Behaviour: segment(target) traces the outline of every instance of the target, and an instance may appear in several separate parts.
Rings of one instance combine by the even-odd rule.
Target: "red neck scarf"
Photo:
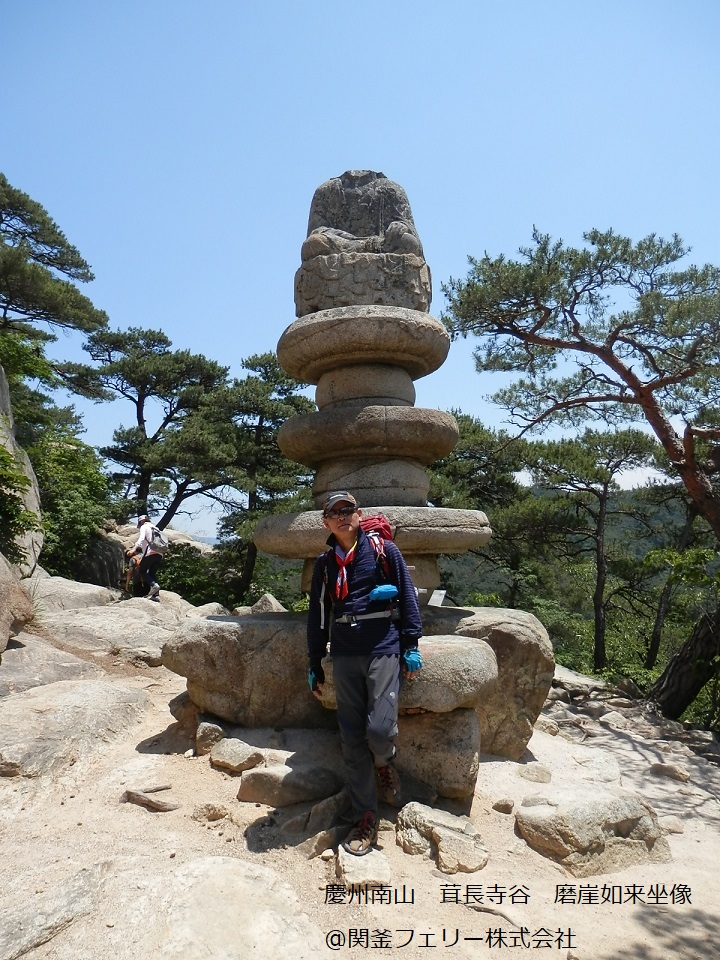
[[[335,587],[335,600],[343,600],[348,595],[347,566],[354,560],[357,544],[357,540],[344,557],[340,557],[337,546],[335,552],[335,557],[338,567],[337,577]]]

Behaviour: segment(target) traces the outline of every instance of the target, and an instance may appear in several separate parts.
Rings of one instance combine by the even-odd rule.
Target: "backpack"
[[[153,525],[152,530],[152,538],[149,547],[153,552],[160,554],[164,556],[169,547],[169,541],[158,528]]]
[[[370,541],[376,556],[376,567],[379,578],[378,583],[384,583],[388,581],[390,572],[388,560],[385,551],[385,541],[393,539],[392,530],[389,522],[383,514],[360,518],[360,526],[364,531]]]
[[[377,578],[378,585],[388,583],[390,578],[390,569],[385,550],[385,541],[393,540],[392,529],[388,520],[383,514],[378,514],[360,518],[360,526],[366,534],[375,553]],[[326,588],[328,581],[328,557],[334,553],[334,548],[330,547],[323,555],[323,582]]]

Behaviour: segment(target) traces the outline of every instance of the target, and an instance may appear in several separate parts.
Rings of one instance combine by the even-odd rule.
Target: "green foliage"
[[[0,551],[9,562],[16,564],[23,562],[26,556],[15,540],[28,532],[39,529],[37,517],[31,512],[25,509],[23,495],[30,485],[30,481],[20,468],[14,458],[4,447],[0,444]]]
[[[85,349],[99,366],[67,364],[63,372],[76,391],[100,401],[123,397],[133,405],[133,426],[120,426],[114,433],[113,444],[100,452],[120,467],[116,474],[139,511],[163,512],[158,526],[164,527],[190,498],[200,495],[219,503],[228,511],[224,532],[242,534],[248,542],[252,533],[241,526],[247,518],[255,518],[259,510],[285,510],[299,484],[299,468],[282,456],[275,440],[279,427],[289,415],[311,409],[313,404],[299,394],[300,385],[283,372],[273,354],[254,355],[242,363],[248,374],[243,380],[229,380],[227,368],[198,355],[171,349],[171,342],[163,332],[130,327],[128,331],[99,331],[89,338]]]
[[[503,432],[497,433],[484,427],[479,420],[456,410],[451,410],[458,424],[459,434],[458,442],[452,452],[442,460],[435,463],[429,468],[430,486],[429,500],[436,506],[463,509],[488,509],[493,506],[506,505],[517,498],[520,489],[515,475],[524,465],[524,445],[522,441],[513,441]]]
[[[669,581],[674,584],[695,585],[709,585],[714,582],[720,586],[720,572],[717,561],[718,557],[717,549],[696,547],[681,551],[670,549],[658,549],[649,551],[643,560],[643,564],[652,569],[661,566],[669,569]]]
[[[717,669],[715,675],[681,716],[681,720],[692,724],[697,727],[710,730],[720,739],[720,669]]]
[[[51,571],[69,572],[68,561],[86,541],[87,528],[98,509],[106,483],[94,453],[74,438],[80,424],[72,408],[59,408],[42,388],[55,388],[61,383],[56,370],[45,355],[45,345],[57,338],[51,331],[56,328],[87,333],[105,327],[108,318],[75,285],[93,280],[89,266],[40,204],[10,185],[6,177],[0,173],[0,363],[7,376],[14,415],[16,439],[30,457],[40,482],[45,536],[43,560]],[[19,512],[7,497],[0,510]],[[27,529],[33,518],[27,516],[21,523]]]
[[[228,610],[243,605],[252,605],[265,593],[270,593],[289,609],[303,609],[303,599],[299,589],[301,565],[261,556],[256,565],[249,589],[242,591],[242,564],[238,565],[239,556],[235,545],[220,545],[210,552],[203,553],[193,545],[176,543],[168,553],[162,567],[162,583],[164,588],[178,593],[191,603],[198,605],[213,602],[221,602]]]
[[[83,555],[105,519],[112,514],[113,487],[103,469],[102,461],[91,447],[83,443],[71,432],[65,429],[58,428],[45,432],[37,444],[28,450],[38,480],[45,537],[40,562],[50,574],[72,578],[78,558]]]
[[[163,588],[176,592],[189,602],[197,606],[215,601],[229,607],[235,605],[228,602],[228,595],[223,588],[223,584],[215,579],[215,571],[207,555],[191,544],[175,543],[166,555],[162,567],[162,580]]]
[[[473,607],[496,607],[501,608],[505,606],[500,595],[496,592],[488,593],[475,592],[468,595],[467,600],[467,605]]]
[[[106,325],[107,317],[103,311],[97,310],[89,299],[80,293],[75,283],[92,281],[93,275],[87,263],[70,243],[42,206],[21,191],[10,185],[6,177],[0,173],[0,333],[13,332],[18,339],[28,345],[37,344],[37,334],[32,332],[31,324],[40,322],[50,326],[91,332]]]
[[[720,538],[720,492],[716,484],[718,453],[720,388],[720,269],[714,266],[675,268],[688,252],[676,235],[669,242],[652,235],[636,244],[611,232],[591,231],[584,235],[586,246],[575,250],[534,231],[532,246],[519,250],[519,260],[486,257],[470,260],[471,268],[466,281],[451,280],[445,289],[451,307],[444,319],[453,336],[476,334],[481,341],[476,353],[478,370],[499,370],[521,374],[514,383],[494,396],[524,429],[554,420],[575,424],[591,418],[613,421],[645,419],[662,446],[667,462],[682,480],[698,509]],[[686,421],[681,435],[671,423],[672,416]]]

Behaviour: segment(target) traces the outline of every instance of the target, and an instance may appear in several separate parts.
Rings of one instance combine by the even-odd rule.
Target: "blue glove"
[[[411,648],[404,651],[402,655],[406,671],[412,673],[421,670],[423,663],[419,650],[416,648]]]
[[[325,676],[324,671],[320,662],[315,664],[311,664],[308,671],[308,683],[311,691],[315,691],[319,684],[325,684]]]

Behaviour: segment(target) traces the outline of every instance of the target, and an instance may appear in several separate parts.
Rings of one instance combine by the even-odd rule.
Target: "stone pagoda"
[[[318,509],[329,490],[349,490],[356,496],[365,514],[383,513],[390,522],[396,542],[411,568],[421,603],[426,603],[440,582],[436,555],[458,553],[486,544],[492,533],[484,512],[428,507],[429,480],[424,467],[448,454],[459,439],[455,417],[443,411],[415,407],[414,381],[437,370],[446,359],[451,341],[443,325],[428,313],[431,300],[431,277],[404,189],[378,172],[352,170],[319,186],[312,200],[308,230],[295,280],[296,320],[282,333],[277,350],[280,363],[293,378],[316,385],[317,412],[291,418],[282,427],[277,441],[284,455],[315,470],[313,494]],[[258,526],[254,540],[261,551],[287,558],[305,558],[302,587],[308,590],[314,558],[323,550],[327,535],[319,510],[268,518]]]

